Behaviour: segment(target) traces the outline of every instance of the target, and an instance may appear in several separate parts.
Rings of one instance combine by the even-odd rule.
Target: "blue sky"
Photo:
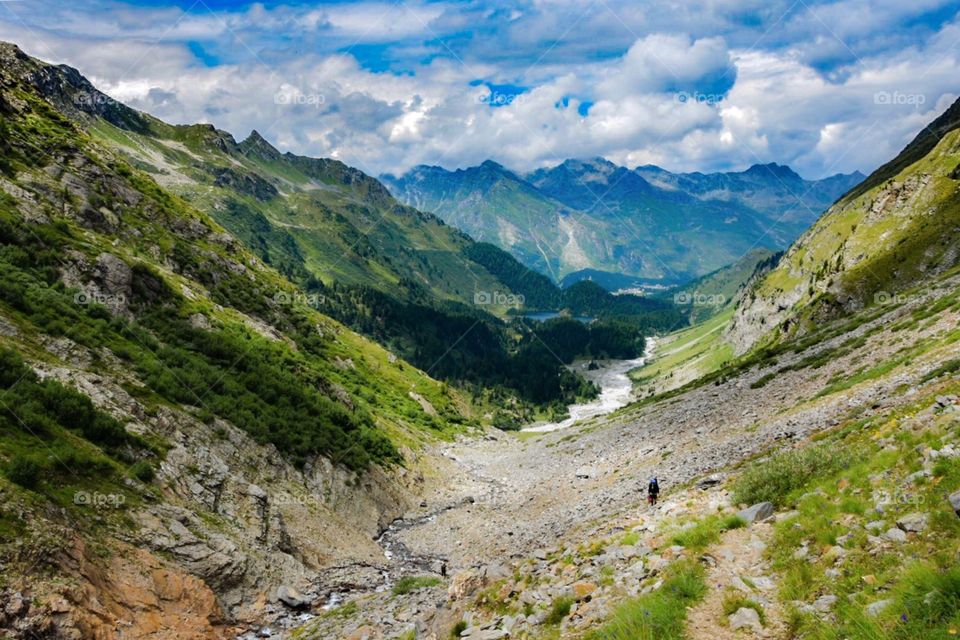
[[[0,3],[0,37],[43,59],[75,66],[110,95],[171,122],[210,122],[242,139],[254,128],[282,149],[316,156],[333,156],[370,173],[400,172],[422,163],[462,168],[490,158],[522,172],[573,157],[601,156],[628,166],[652,163],[681,171],[741,169],[758,162],[786,162],[808,177],[875,167],[890,157],[960,93],[960,6],[957,2],[884,0],[741,0],[665,1],[569,0],[320,2],[240,2],[233,0],[159,2],[21,0]]]

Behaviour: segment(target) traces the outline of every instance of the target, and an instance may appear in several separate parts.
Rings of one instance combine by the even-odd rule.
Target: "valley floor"
[[[888,307],[740,372],[556,432],[523,439],[499,432],[437,448],[438,469],[446,478],[393,535],[409,559],[434,561],[437,574],[412,588],[353,593],[342,606],[325,612],[295,632],[302,638],[447,638],[453,629],[470,638],[532,637],[657,638],[738,638],[729,625],[740,624],[757,637],[790,637],[803,627],[804,616],[836,620],[831,610],[836,600],[806,566],[794,567],[782,548],[785,534],[778,525],[760,522],[745,530],[733,521],[736,483],[744,473],[743,463],[776,448],[810,448],[819,439],[855,437],[869,468],[891,446],[904,455],[882,458],[888,468],[846,478],[840,486],[858,485],[847,512],[836,513],[866,550],[848,547],[833,533],[812,532],[802,547],[812,559],[831,554],[825,581],[831,582],[833,559],[863,552],[875,559],[898,551],[889,544],[927,544],[956,559],[959,526],[944,519],[941,527],[950,534],[935,543],[923,539],[925,528],[898,527],[870,497],[878,485],[900,486],[904,474],[949,479],[938,491],[960,481],[958,465],[933,470],[929,452],[957,439],[958,416],[953,375],[960,353],[956,281],[948,282],[918,303]],[[655,598],[665,584],[684,593],[683,582],[701,582],[703,593],[690,592],[689,613],[681,606],[678,634],[626,635],[612,631],[632,601]],[[802,530],[813,507],[784,490],[774,518]],[[644,504],[646,481],[653,474],[659,478],[667,499],[655,510]],[[864,596],[880,599],[873,575],[847,595],[861,609]],[[929,504],[931,523],[950,507],[943,498]],[[876,532],[865,534],[868,520],[906,534]],[[912,637],[883,630],[850,638]],[[911,425],[903,434],[891,433],[891,421]],[[823,477],[834,484],[844,468],[833,468]],[[898,580],[890,562],[882,562],[892,585]],[[785,584],[773,569],[797,573]],[[717,472],[702,490],[693,483]],[[818,478],[806,478],[789,489],[800,489]],[[747,608],[760,611],[755,622]],[[405,566],[430,567],[429,561]]]

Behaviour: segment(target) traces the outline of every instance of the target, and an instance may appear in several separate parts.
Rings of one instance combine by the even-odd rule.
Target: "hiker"
[[[652,477],[649,482],[648,487],[648,503],[651,505],[656,505],[658,497],[660,490],[657,478],[656,477]]]

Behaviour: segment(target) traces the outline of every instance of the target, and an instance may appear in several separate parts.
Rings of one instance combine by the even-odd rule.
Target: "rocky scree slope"
[[[226,637],[231,627],[262,619],[273,608],[281,585],[310,592],[325,567],[340,566],[346,576],[387,562],[374,539],[395,517],[419,502],[418,496],[441,472],[418,452],[424,444],[469,423],[469,407],[453,391],[305,304],[298,289],[205,214],[167,190],[133,162],[90,137],[83,125],[90,112],[134,130],[146,122],[92,91],[72,69],[41,64],[6,43],[0,47],[0,485],[0,634],[16,637]]]
[[[787,340],[777,352],[570,429],[523,440],[508,436],[467,439],[440,448],[459,470],[440,491],[426,496],[429,506],[411,511],[399,538],[410,552],[447,558],[450,579],[422,572],[406,592],[358,593],[297,631],[295,638],[445,638],[547,638],[816,637],[820,630],[850,638],[946,637],[958,628],[956,570],[960,541],[960,413],[956,373],[960,368],[960,278],[955,271],[927,282],[930,295],[872,308],[869,312],[826,323],[802,339]],[[647,477],[656,474],[666,490],[663,506],[654,512],[642,502]],[[745,530],[736,516],[755,523]]]

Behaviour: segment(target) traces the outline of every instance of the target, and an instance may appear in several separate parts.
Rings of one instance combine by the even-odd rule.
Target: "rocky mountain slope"
[[[757,165],[744,172],[716,174],[675,174],[650,165],[631,170],[601,159],[569,161],[522,177],[489,160],[478,167],[450,172],[438,167],[417,167],[401,177],[383,176],[383,181],[404,202],[436,214],[475,237],[513,252],[522,262],[559,281],[580,271],[596,270],[671,282],[699,277],[736,260],[755,247],[784,249],[836,199],[863,179],[861,174],[839,175],[817,181],[805,181],[789,168],[777,165]]]
[[[25,78],[55,110],[159,187],[208,216],[259,259],[301,289],[296,300],[334,318],[438,378],[481,395],[505,396],[515,416],[560,410],[567,402],[594,392],[580,376],[570,372],[527,329],[508,326],[507,313],[521,312],[527,304],[553,311],[570,306],[554,284],[542,282],[506,252],[482,246],[434,216],[398,203],[378,181],[340,162],[281,153],[255,131],[239,144],[232,135],[208,125],[170,125],[121,104],[101,93],[73,68],[52,66],[14,53],[6,46],[10,82]],[[668,308],[662,322],[657,318],[666,305],[634,299],[632,305],[601,292],[576,312],[597,316],[630,313],[636,317],[632,332],[675,322]],[[283,305],[292,300],[279,294]]]
[[[325,567],[378,567],[384,555],[373,539],[443,472],[418,458],[423,444],[464,428],[473,420],[469,406],[456,392],[316,310],[297,287],[206,214],[152,178],[176,178],[170,162],[157,174],[89,134],[90,117],[132,129],[154,124],[86,89],[79,73],[33,60],[11,45],[0,50],[0,524],[0,634],[16,637],[228,637],[232,627],[263,618],[281,587],[310,592]],[[221,135],[209,128],[191,128],[206,139]],[[190,140],[170,147],[189,157]]]
[[[412,557],[443,557],[449,577],[424,567],[386,593],[357,590],[294,633],[297,638],[583,638],[594,640],[835,637],[856,638],[949,638],[960,629],[956,562],[960,551],[960,385],[956,378],[960,356],[960,276],[955,272],[929,282],[931,296],[824,324],[801,340],[786,341],[776,352],[563,431],[529,437],[465,438],[439,449],[458,469],[447,486],[407,515],[394,540]],[[666,492],[658,508],[644,505],[644,488],[650,475],[657,475]]]
[[[955,104],[920,133],[900,154],[868,177],[865,182],[842,198],[789,249],[779,265],[753,288],[746,303],[739,307],[727,337],[739,354],[755,346],[806,332],[825,318],[834,317],[875,304],[898,304],[908,298],[925,296],[927,280],[955,266],[960,257],[960,102]]]

